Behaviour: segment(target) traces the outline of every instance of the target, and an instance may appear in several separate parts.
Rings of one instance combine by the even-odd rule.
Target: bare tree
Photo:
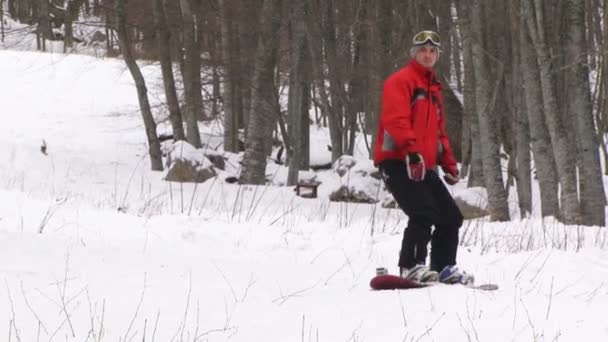
[[[460,30],[462,38],[464,74],[463,72],[464,81],[463,84],[464,108],[462,137],[463,175],[468,176],[468,187],[475,187],[484,186],[481,145],[480,141],[479,122],[476,109],[475,78],[475,70],[473,58],[473,35],[470,16],[470,4],[464,0],[457,0],[458,12],[460,20]]]
[[[510,99],[511,111],[514,115],[514,151],[516,156],[513,158],[516,162],[516,181],[519,203],[520,213],[520,217],[524,218],[528,216],[532,213],[532,204],[531,154],[530,127],[527,113],[525,107],[524,92],[521,86],[523,75],[521,63],[521,46],[520,39],[521,23],[519,14],[520,8],[518,1],[512,1],[508,3],[510,39],[511,69],[507,76],[508,84],[506,88],[511,94]]]
[[[539,183],[541,202],[541,213],[543,217],[548,216],[559,217],[558,181],[552,145],[545,119],[538,63],[530,37],[525,25],[525,19],[521,16],[519,16],[521,24],[519,33],[520,39],[520,45],[522,78],[525,97],[525,107],[530,129],[532,151],[533,151],[536,168],[536,177]],[[523,8],[523,2],[519,8]]]
[[[67,9],[65,13],[64,22],[64,32],[65,30],[64,39],[64,52],[66,52],[68,48],[72,48],[74,40],[73,27],[73,23],[78,17],[80,9],[86,1],[84,0],[70,0],[67,5]]]
[[[265,178],[266,160],[272,137],[272,126],[275,121],[275,100],[274,71],[277,61],[277,51],[279,40],[276,33],[280,25],[280,16],[282,0],[264,0],[260,20],[261,30],[255,57],[252,95],[250,116],[247,133],[245,154],[243,160],[243,167],[239,181],[243,184],[264,184]]]
[[[4,21],[4,0],[0,0],[0,42],[4,43],[5,34]]]
[[[240,120],[242,115],[239,115],[239,109],[241,101],[239,97],[238,84],[238,63],[237,59],[238,53],[238,47],[236,33],[238,29],[237,25],[234,21],[236,14],[235,5],[232,1],[220,0],[219,2],[221,14],[222,57],[224,74],[223,81],[223,89],[224,129],[224,151],[238,152],[238,133],[240,125]]]
[[[581,223],[581,216],[577,189],[576,174],[576,162],[574,144],[569,143],[567,134],[563,124],[557,104],[556,91],[551,68],[552,64],[546,40],[543,5],[541,0],[522,0],[524,7],[523,14],[526,20],[527,28],[532,39],[536,54],[538,63],[545,119],[548,127],[556,163],[558,177],[561,188],[562,210],[562,219],[567,223]]]
[[[192,7],[192,0],[180,0],[180,4],[182,13],[183,26],[184,66],[182,70],[184,83],[185,101],[186,133],[186,138],[189,143],[197,148],[201,147],[201,140],[198,125],[198,119],[203,113],[202,90],[200,72],[201,64],[199,43],[196,36],[195,13]]]
[[[167,20],[162,0],[153,0],[153,12],[156,28],[156,35],[158,50],[158,57],[160,60],[165,94],[169,111],[169,117],[172,127],[174,140],[185,140],[185,136],[182,121],[182,116],[176,89],[173,71],[173,64],[171,59],[170,42],[170,35],[166,20]]]
[[[116,22],[116,29],[119,39],[120,47],[126,64],[135,82],[137,90],[139,103],[148,142],[151,165],[152,170],[160,171],[163,170],[162,158],[160,144],[156,130],[156,124],[152,114],[147,94],[147,90],[144,78],[137,64],[131,48],[126,20],[125,5],[125,0],[115,0]]]
[[[498,89],[498,84],[491,86],[489,79],[490,72],[489,70],[487,53],[484,48],[483,34],[484,30],[482,0],[474,0],[471,7],[471,26],[474,38],[473,45],[473,61],[475,69],[476,109],[479,124],[483,171],[487,191],[490,216],[493,221],[509,221],[508,195],[504,187],[500,162],[499,145],[499,139],[496,124],[496,118],[493,112],[494,104]],[[500,71],[497,83],[503,76]]]
[[[49,0],[38,0],[38,15],[37,38],[37,45],[39,50],[46,51],[46,41],[51,38],[52,34],[51,30],[50,13],[50,7]]]
[[[308,111],[310,104],[310,91],[308,75],[309,75],[307,64],[308,58],[308,50],[306,34],[306,25],[305,18],[309,13],[307,4],[303,3],[292,6],[291,29],[290,75],[290,82],[288,103],[289,125],[289,134],[291,151],[288,152],[289,162],[288,185],[295,185],[298,180],[298,170],[308,168],[309,140],[309,129]]]
[[[589,72],[587,60],[588,53],[585,38],[585,17],[584,8],[586,3],[582,0],[567,0],[566,5],[566,12],[568,16],[569,38],[567,44],[568,58],[573,67],[569,69],[570,82],[570,89],[572,89],[572,100],[569,107],[570,111],[569,117],[574,118],[578,145],[580,198],[583,224],[605,226],[605,211],[606,201],[602,177],[599,153],[599,145],[596,139],[596,132],[592,110],[589,80]]]

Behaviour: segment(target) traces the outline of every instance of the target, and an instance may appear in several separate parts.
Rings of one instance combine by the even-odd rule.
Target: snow
[[[0,331],[11,340],[123,341],[136,340],[177,341],[454,341],[608,340],[608,326],[603,315],[608,305],[608,239],[605,227],[570,227],[534,214],[528,219],[503,223],[490,223],[486,218],[467,221],[461,231],[460,266],[474,273],[478,283],[499,283],[499,291],[485,292],[441,285],[419,290],[373,292],[367,285],[377,266],[384,266],[396,273],[397,255],[407,217],[398,210],[381,208],[381,204],[334,203],[328,200],[329,192],[354,176],[372,170],[362,139],[358,140],[355,166],[342,178],[332,170],[301,174],[322,181],[317,200],[296,197],[292,187],[231,185],[223,181],[223,175],[198,185],[163,182],[162,173],[149,171],[146,142],[133,83],[121,60],[0,50],[0,100],[5,124],[0,139],[0,323]],[[326,128],[312,126],[311,160],[331,161]],[[163,115],[157,105],[163,100],[157,65],[143,66],[156,117]],[[483,205],[486,194],[482,189],[467,189],[463,181],[450,191],[470,202]],[[200,128],[205,141],[214,149],[219,146],[216,123]],[[266,173],[276,175],[277,184],[286,179],[286,167],[271,163]],[[240,156],[217,151],[228,157],[229,173],[238,173]],[[48,144],[47,156],[39,151],[43,140]],[[158,130],[169,132],[166,122]]]

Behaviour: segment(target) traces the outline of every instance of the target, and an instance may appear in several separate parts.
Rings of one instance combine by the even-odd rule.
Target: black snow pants
[[[430,262],[430,269],[440,272],[446,265],[455,265],[458,245],[459,230],[463,222],[463,217],[453,198],[435,170],[427,170],[424,180],[419,182],[413,181],[408,178],[405,161],[397,160],[385,160],[378,165],[387,188],[392,194],[400,208],[409,218],[408,225],[404,232],[398,265],[403,268],[410,268],[418,264],[426,264],[427,250],[428,243],[431,242]],[[435,227],[431,234],[431,226]]]

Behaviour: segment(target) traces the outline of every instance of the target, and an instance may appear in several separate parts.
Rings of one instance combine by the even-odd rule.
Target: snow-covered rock
[[[206,157],[204,151],[200,149],[198,150],[188,143],[183,141],[177,141],[169,149],[167,155],[167,168],[165,172],[164,179],[168,181],[181,182],[189,182],[202,183],[211,178],[216,176],[217,174],[212,162]]]
[[[342,177],[353,167],[357,164],[357,162],[354,157],[347,155],[343,155],[337,160],[336,161],[331,169],[338,173],[340,177]]]
[[[375,203],[379,201],[379,197],[384,193],[378,170],[373,165],[371,161],[356,160],[352,157],[346,155],[339,158],[334,164],[333,169],[340,178],[340,181],[336,189],[330,192],[330,200],[337,201],[363,203]]]

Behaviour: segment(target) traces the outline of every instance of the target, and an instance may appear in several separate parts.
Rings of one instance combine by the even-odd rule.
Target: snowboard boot
[[[410,268],[400,268],[400,274],[402,278],[408,279],[423,283],[426,282],[436,282],[439,278],[438,273],[429,269],[429,267],[425,265],[420,264]]]
[[[438,274],[439,282],[449,284],[453,284],[474,285],[474,276],[460,269],[454,265],[448,265]]]

